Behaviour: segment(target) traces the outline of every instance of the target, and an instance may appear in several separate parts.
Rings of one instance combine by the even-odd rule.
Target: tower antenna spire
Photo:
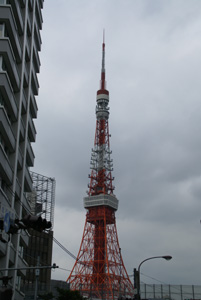
[[[107,94],[108,94],[108,91],[106,91],[106,87],[105,74],[105,29],[103,29],[103,36],[102,51],[102,63],[101,74],[100,89],[97,93],[98,94],[103,93],[103,92]]]

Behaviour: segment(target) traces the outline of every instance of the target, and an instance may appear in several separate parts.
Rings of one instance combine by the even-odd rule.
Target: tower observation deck
[[[84,207],[87,211],[83,235],[76,261],[70,274],[67,280],[70,284],[71,290],[80,290],[81,294],[92,299],[117,299],[121,297],[125,298],[129,298],[133,297],[134,290],[124,265],[119,244],[116,226],[116,220],[115,213],[118,208],[118,200],[113,193],[114,189],[112,173],[113,169],[113,161],[111,158],[109,124],[109,92],[106,88],[105,73],[105,42],[103,37],[102,50],[102,62],[100,88],[97,92],[96,103],[96,127],[94,145],[92,150],[90,163],[91,173],[89,176],[90,182],[88,186],[88,194],[84,199]]]

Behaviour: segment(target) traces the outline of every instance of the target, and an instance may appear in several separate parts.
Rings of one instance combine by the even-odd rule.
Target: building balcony
[[[32,179],[27,166],[26,165],[25,172],[25,176],[24,187],[24,191],[27,192],[32,192],[32,183],[33,185]]]
[[[25,52],[25,56],[26,62],[29,62],[30,60],[31,51],[30,50],[30,42],[28,38],[27,40]]]
[[[16,181],[16,185],[15,192],[18,197],[19,198],[20,198],[21,188],[21,186],[17,177]]]
[[[27,160],[27,164],[29,167],[33,167],[34,166],[34,162],[35,156],[30,142],[29,141],[28,139],[27,144],[27,154],[26,158]]]
[[[35,26],[34,35],[36,45],[37,51],[41,51],[41,44],[42,42],[39,29]]]
[[[4,150],[3,149],[2,145],[0,143],[0,169],[1,177],[5,180],[7,184],[11,184],[12,182],[13,172],[11,167],[7,156]]]
[[[27,33],[30,38],[31,35],[31,30],[32,26],[31,25],[30,15],[28,12],[27,21]]]
[[[0,242],[0,257],[3,256],[7,255],[6,254],[7,247],[7,243],[4,243]],[[0,194],[1,196],[1,192]]]
[[[8,33],[9,38],[13,49],[14,54],[15,52],[15,56],[17,63],[21,62],[22,56],[22,50],[18,37],[18,32],[17,27],[11,7],[11,6],[6,5],[8,6],[1,6],[0,13],[0,21],[6,24],[6,29]]]
[[[23,246],[28,247],[29,243],[29,237],[27,233],[26,235],[23,231],[20,236],[21,240],[21,244],[22,242]]]
[[[28,134],[30,141],[31,142],[35,142],[36,136],[36,131],[35,126],[31,117],[30,115],[29,117],[29,121]]]
[[[26,7],[25,6],[25,1],[27,0],[21,0],[19,1],[22,8]]]
[[[10,187],[8,187],[5,185],[3,185],[0,189],[0,206],[9,207],[11,206],[11,202],[12,192],[11,193],[12,189],[10,185]]]
[[[13,11],[15,18],[15,19],[17,26],[19,34],[22,35],[23,33],[23,21],[21,13],[19,6],[18,1],[14,0],[10,0],[10,1]]]
[[[23,84],[25,88],[28,87],[28,81],[29,79],[27,67],[25,64],[24,71],[24,80]]]
[[[7,110],[8,111],[10,116],[11,116],[12,121],[16,121],[17,119],[17,107],[16,103],[12,89],[10,82],[10,81],[6,72],[0,72],[0,90],[6,102]]]
[[[36,49],[35,43],[33,49],[34,50],[33,53],[33,59],[36,73],[39,73],[40,69],[40,64],[41,66],[38,52]]]
[[[27,211],[25,212],[30,211],[32,210],[30,203],[25,195],[23,195],[23,208]]]
[[[25,114],[27,110],[27,97],[24,91],[23,90],[22,99],[22,113]]]
[[[22,274],[19,275],[25,276],[26,274],[26,270],[25,269],[21,269],[26,267],[28,266],[25,260],[20,256],[18,258],[18,268],[21,270],[17,271]]]
[[[33,70],[32,72],[32,85],[33,93],[34,95],[38,95],[39,88],[39,84],[37,76],[35,72]]]
[[[42,16],[41,9],[40,9],[38,1],[36,1],[36,17],[39,29],[41,30],[42,28],[43,19]]]
[[[16,92],[18,92],[20,87],[20,81],[18,72],[16,67],[16,63],[12,48],[10,42],[8,38],[5,38],[0,40],[0,55],[4,56],[3,57],[3,60],[6,66],[6,70],[8,74],[12,84],[13,90]]]
[[[15,300],[20,300],[25,299],[25,294],[22,292],[21,287],[16,286],[15,293]]]
[[[41,8],[43,8],[43,4],[44,0],[39,0],[39,1]]]
[[[11,153],[15,151],[15,138],[11,128],[11,125],[5,110],[4,107],[0,106],[0,129],[1,135],[2,135],[5,142]]]
[[[18,156],[18,170],[21,170],[23,165],[23,157],[21,149],[19,147]]]
[[[30,98],[30,110],[32,117],[33,118],[37,118],[37,113],[38,109],[35,97],[33,94],[34,93],[31,93]]]
[[[29,1],[28,5],[29,3],[29,7],[30,11],[33,11],[33,0],[29,0]]]
[[[13,266],[15,262],[15,259],[16,251],[12,243],[10,249],[10,250],[9,265]]]
[[[23,121],[21,117],[21,119],[20,134],[20,140],[21,142],[25,140],[25,126]]]
[[[3,202],[4,203],[9,201],[5,193],[1,187],[0,188],[0,206]]]

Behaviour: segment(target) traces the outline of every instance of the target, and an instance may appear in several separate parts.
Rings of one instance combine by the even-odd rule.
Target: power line
[[[161,281],[155,278],[140,272],[141,274],[142,275],[149,278],[159,282],[163,284],[168,284],[166,283]]]
[[[53,236],[53,241],[64,251],[74,259],[77,260],[77,257],[73,254],[66,248],[55,238]]]
[[[71,272],[72,271],[64,268],[61,268],[59,267],[60,270]]]

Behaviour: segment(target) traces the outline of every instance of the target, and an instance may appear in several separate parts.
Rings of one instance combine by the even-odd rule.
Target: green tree
[[[39,299],[44,300],[49,300],[54,299],[54,297],[52,293],[53,292],[51,292],[41,295],[39,295]]]
[[[62,289],[58,287],[57,286],[57,290],[59,294],[56,299],[59,300],[83,300],[84,298],[80,295],[79,291],[73,291]]]

